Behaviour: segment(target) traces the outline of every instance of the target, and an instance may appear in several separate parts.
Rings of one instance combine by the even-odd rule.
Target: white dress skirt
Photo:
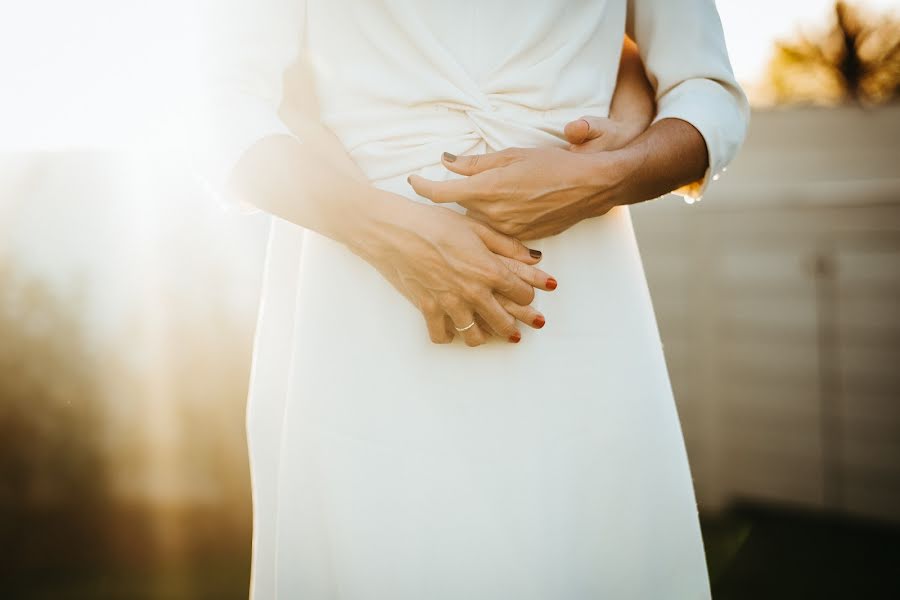
[[[468,600],[703,599],[710,594],[691,475],[650,298],[627,208],[618,208],[553,237],[527,243],[543,252],[542,267],[560,282],[555,292],[538,291],[534,305],[548,320],[541,331],[523,325],[518,345],[497,339],[472,349],[459,338],[447,346],[430,343],[422,315],[368,264],[337,242],[273,217],[255,349],[248,414],[254,506],[252,597],[313,600]],[[405,180],[413,172],[436,180],[450,176],[439,163],[440,152],[477,153],[513,146],[561,145],[564,123],[585,114],[607,115],[627,17],[657,91],[659,118],[678,117],[693,123],[706,138],[712,166],[703,183],[732,158],[746,126],[746,102],[732,75],[712,0],[563,2],[311,0],[303,4],[253,3],[241,27],[259,52],[240,65],[246,81],[266,80],[260,73],[278,73],[297,47],[310,54],[322,119],[375,185],[422,203]],[[233,117],[248,126],[233,135],[234,156],[262,135],[286,131],[273,115],[279,88],[270,76],[265,91],[248,95],[248,86],[234,87]]]

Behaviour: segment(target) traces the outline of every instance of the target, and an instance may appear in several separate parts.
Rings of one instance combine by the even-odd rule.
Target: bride
[[[216,55],[215,137],[206,152],[199,173],[228,200],[273,214],[252,371],[248,424],[254,506],[252,597],[371,600],[527,600],[709,598],[709,589],[692,482],[660,341],[627,206],[675,191],[696,198],[737,152],[749,118],[746,100],[733,76],[713,0],[264,0],[235,0],[209,21]],[[318,106],[306,115],[284,97],[282,74],[300,56],[311,66],[310,92]]]

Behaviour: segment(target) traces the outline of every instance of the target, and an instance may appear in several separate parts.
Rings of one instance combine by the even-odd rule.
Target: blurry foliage
[[[147,327],[158,344],[148,363],[130,364],[102,346],[97,351],[85,336],[82,305],[77,297],[59,297],[39,281],[19,274],[0,258],[0,535],[3,578],[16,597],[82,597],[76,590],[91,590],[88,596],[135,597],[136,577],[147,598],[237,598],[246,591],[249,562],[251,512],[244,423],[244,404],[253,330],[237,321],[225,308],[209,303],[204,311],[185,310],[183,299],[164,297],[168,318],[147,325],[137,306],[132,325],[112,347],[148,346]],[[170,412],[167,449],[150,435],[146,416],[156,411]],[[157,481],[159,455],[167,457],[163,481]],[[160,378],[167,381],[164,399],[153,393]],[[139,481],[136,495],[120,482]],[[195,573],[215,570],[216,576],[198,580]],[[170,488],[168,496],[156,494],[160,485]]]
[[[768,69],[768,81],[775,104],[804,103],[831,105],[848,102],[866,105],[880,104],[895,101],[900,95],[900,19],[892,15],[873,16],[864,14],[862,10],[842,1],[835,3],[833,23],[829,29],[813,37],[799,34],[796,40],[778,42]]]
[[[1,596],[13,598],[245,599],[249,573],[251,515],[244,414],[254,325],[252,308],[235,303],[229,289],[236,276],[215,243],[223,222],[213,220],[185,176],[155,179],[141,191],[178,210],[141,226],[156,229],[109,260],[83,264],[83,279],[56,286],[29,272],[6,242],[0,218],[0,562]],[[119,201],[120,190],[108,183],[109,164],[102,157],[40,156],[11,165],[0,163],[0,191],[11,215],[18,199],[51,215],[60,202],[87,196],[102,198],[88,208],[95,217]],[[119,226],[114,220],[93,218],[91,224],[102,239],[119,239],[102,228]],[[100,313],[104,301],[117,303],[114,312]],[[43,231],[33,231],[34,246],[43,246]],[[109,275],[128,281],[107,286]],[[66,252],[64,243],[52,251]]]
[[[86,352],[77,301],[64,302],[39,283],[16,274],[10,266],[0,260],[0,513],[0,537],[3,541],[4,568],[36,560],[51,564],[55,561],[71,562],[73,550],[83,560],[103,548],[102,522],[106,505],[104,494],[106,475],[104,458],[103,421],[97,376],[100,370],[95,358]],[[53,540],[35,534],[35,523],[52,532]]]

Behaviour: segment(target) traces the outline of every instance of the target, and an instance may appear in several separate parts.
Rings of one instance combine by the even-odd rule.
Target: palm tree
[[[862,105],[872,105],[896,101],[900,95],[900,20],[894,15],[871,16],[839,0],[834,7],[834,21],[831,28],[813,38],[800,34],[796,40],[778,42],[768,70],[768,82],[776,104],[802,103],[825,104],[854,103]]]

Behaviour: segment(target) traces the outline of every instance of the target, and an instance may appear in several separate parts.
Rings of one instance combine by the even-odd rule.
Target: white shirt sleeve
[[[657,113],[654,122],[667,118],[679,118],[693,125],[704,137],[709,157],[709,168],[702,179],[672,192],[689,198],[700,199],[713,177],[720,173],[735,156],[745,137],[750,114],[747,98],[734,76],[728,55],[721,23],[714,0],[628,0],[627,32],[637,43],[649,79],[656,91]]]
[[[300,56],[305,6],[303,0],[207,0],[202,15],[207,82],[197,117],[195,139],[191,149],[193,171],[207,190],[230,210],[255,213],[256,207],[226,194],[226,185],[233,169],[243,155],[254,143],[270,135],[294,135],[277,113],[282,100],[284,71]]]

